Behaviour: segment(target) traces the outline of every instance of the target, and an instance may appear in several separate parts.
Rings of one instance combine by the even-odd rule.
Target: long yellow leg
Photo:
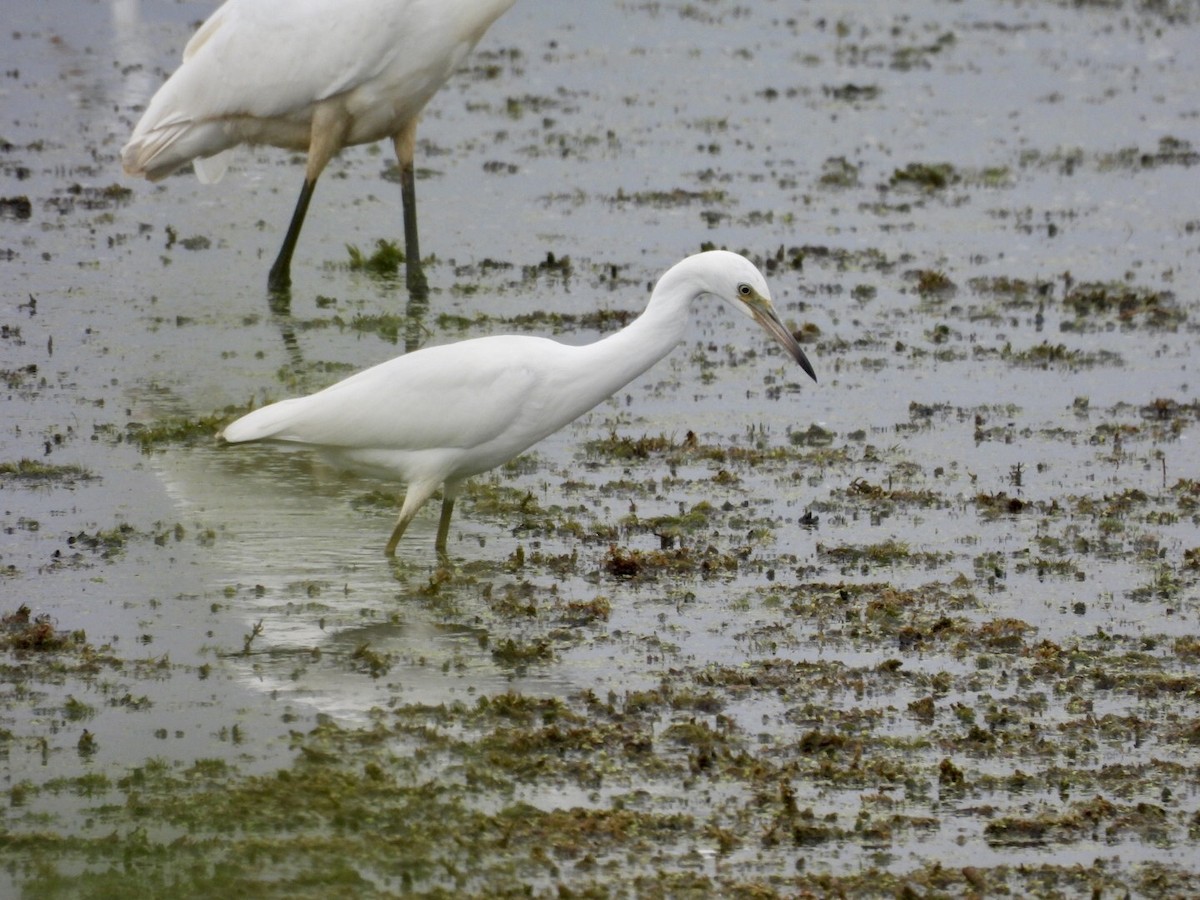
[[[394,557],[396,548],[413,516],[411,515],[406,517],[401,515],[385,548],[385,555],[389,557]]]
[[[395,555],[396,548],[406,529],[424,503],[431,497],[438,487],[437,481],[432,483],[417,483],[409,484],[402,503],[397,523],[385,548],[385,555],[390,557]]]

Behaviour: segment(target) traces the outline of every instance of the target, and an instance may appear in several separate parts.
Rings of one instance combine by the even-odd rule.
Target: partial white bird
[[[409,290],[424,296],[427,290],[420,263],[413,169],[417,121],[422,110],[494,22],[516,0],[227,0],[200,28],[185,47],[182,64],[154,96],[122,152],[122,165],[128,174],[159,180],[191,161],[201,182],[219,181],[227,166],[227,150],[245,142],[308,152],[305,180],[291,222],[267,281],[272,292],[286,292],[290,285],[290,264],[316,181],[331,158],[344,147],[391,138],[399,161]]]
[[[802,349],[774,311],[765,279],[753,264],[740,255],[725,251],[710,251],[687,257],[660,278],[643,313],[622,330],[589,345],[574,346],[535,336],[491,336],[422,349],[381,363],[309,396],[279,401],[252,412],[227,425],[219,436],[228,442],[272,441],[306,445],[319,450],[340,467],[406,483],[407,488],[396,525],[384,552],[391,557],[405,530],[423,504],[442,486],[444,500],[434,549],[445,554],[453,502],[465,479],[503,464],[600,403],[667,355],[683,338],[693,300],[715,294],[763,326],[815,382],[816,374]]]

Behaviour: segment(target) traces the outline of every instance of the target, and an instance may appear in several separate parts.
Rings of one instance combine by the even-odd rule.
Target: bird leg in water
[[[385,548],[385,555],[391,557],[395,555],[395,551],[408,526],[415,517],[420,508],[432,494],[436,485],[429,487],[410,485],[403,500],[397,523]],[[435,545],[436,553],[445,557],[451,517],[458,486],[444,485],[443,490],[443,501]]]
[[[385,555],[389,557],[395,556],[395,550],[405,531],[415,514],[415,509],[406,516],[402,509],[401,514],[390,538],[385,548]]]
[[[315,181],[310,181],[306,178],[299,197],[281,249],[269,273],[268,282],[268,291],[273,294],[288,294],[291,285],[290,266],[292,257],[315,186]]]
[[[406,286],[411,297],[424,300],[428,295],[428,283],[422,268],[419,246],[415,189],[415,174],[414,163],[416,136],[416,120],[414,119],[392,138],[399,165],[401,186],[406,266]]]
[[[454,504],[454,496],[447,490],[443,500],[441,512],[435,545],[435,551],[441,556],[445,556],[451,517]]]
[[[305,180],[282,246],[269,274],[268,287],[272,293],[287,293],[291,286],[290,264],[318,178],[328,163],[342,148],[349,132],[350,120],[344,109],[337,102],[327,101],[317,106],[312,116]]]
[[[405,531],[420,509],[424,504],[437,490],[438,482],[421,481],[409,483],[402,501],[397,523],[385,548],[385,555],[390,557],[395,555],[395,550]],[[446,526],[448,530],[448,514],[443,507],[443,514],[447,520]]]

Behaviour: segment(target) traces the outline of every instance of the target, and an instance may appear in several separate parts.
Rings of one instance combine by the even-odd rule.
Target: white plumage
[[[228,150],[242,143],[271,145],[308,153],[305,184],[269,282],[273,290],[286,290],[290,283],[290,261],[315,183],[328,161],[344,147],[391,138],[400,164],[410,288],[425,289],[419,265],[413,174],[416,124],[421,111],[493,23],[516,0],[227,0],[199,29],[184,49],[183,64],[155,94],[121,154],[126,172],[157,181],[192,161],[201,182],[218,180],[225,171]]]
[[[609,397],[669,353],[683,338],[692,301],[704,295],[716,295],[762,325],[815,381],[816,377],[807,357],[774,311],[765,280],[751,262],[727,251],[711,251],[689,257],[668,270],[657,283],[645,311],[624,329],[589,345],[573,346],[540,337],[512,335],[487,337],[423,349],[384,362],[311,395],[277,402],[245,415],[227,426],[220,435],[228,442],[275,441],[312,446],[343,467],[405,482],[408,487],[386,553],[390,556],[417,510],[443,485],[444,499],[435,548],[444,553],[454,498],[463,480],[506,462]]]

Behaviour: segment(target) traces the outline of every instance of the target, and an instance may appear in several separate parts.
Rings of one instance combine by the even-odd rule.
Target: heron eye
[[[743,283],[738,285],[737,292],[742,297],[749,297],[752,293],[752,288],[747,284]]]

